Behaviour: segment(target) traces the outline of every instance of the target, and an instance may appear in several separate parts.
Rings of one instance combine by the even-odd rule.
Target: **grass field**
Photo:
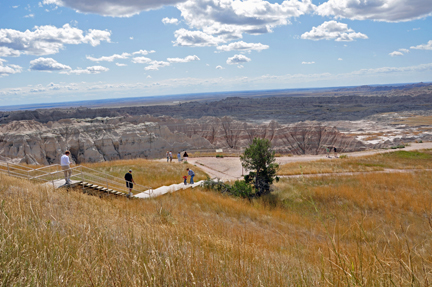
[[[357,176],[321,177],[282,179],[275,187],[275,193],[262,199],[249,201],[197,189],[187,190],[150,200],[129,200],[118,198],[101,199],[80,193],[52,189],[0,175],[0,286],[428,286],[432,284],[432,193],[430,189],[432,172],[420,171],[412,174],[366,174]],[[136,164],[119,162],[95,165],[122,174],[126,166],[147,174],[164,172],[168,167],[157,169],[151,163],[138,160]],[[407,161],[414,165],[418,161],[411,158]],[[172,173],[176,172],[174,165],[169,165]],[[172,179],[161,177],[159,183]],[[401,153],[401,163],[407,159]]]
[[[313,174],[347,172],[358,172],[381,171],[388,169],[432,169],[432,150],[414,151],[399,151],[354,158],[334,158],[330,160],[327,159],[313,162],[295,163],[286,164],[281,166],[278,175],[284,175]]]
[[[165,161],[155,161],[143,159],[136,159],[132,160],[119,160],[115,161],[86,164],[83,165],[102,172],[107,173],[122,179],[129,169],[133,170],[132,174],[136,183],[147,187],[156,188],[166,185],[177,184],[183,182],[183,176],[187,174],[186,167],[191,169],[196,173],[194,180],[197,181],[207,178],[207,175],[196,166],[189,164],[179,163],[173,160],[172,164]]]

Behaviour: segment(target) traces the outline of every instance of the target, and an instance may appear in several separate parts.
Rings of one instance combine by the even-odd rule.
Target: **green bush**
[[[338,158],[344,159],[348,158],[348,155],[342,155]]]
[[[218,180],[216,181],[208,178],[208,179],[204,181],[203,186],[205,189],[210,190],[216,191],[222,193],[228,193],[233,196],[237,197],[248,198],[253,194],[253,187],[245,182],[246,181],[237,181],[232,185],[224,183],[223,182]]]
[[[253,187],[244,181],[235,181],[234,185],[231,186],[231,193],[233,196],[245,198],[249,198],[253,193]]]
[[[217,158],[224,158],[224,156],[222,155],[217,154],[216,157]]]

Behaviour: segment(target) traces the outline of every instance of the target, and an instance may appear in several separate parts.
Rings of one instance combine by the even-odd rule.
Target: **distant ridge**
[[[217,92],[199,93],[170,95],[152,96],[103,99],[96,100],[74,101],[67,102],[31,104],[21,105],[0,106],[0,111],[10,111],[31,110],[44,109],[67,108],[76,108],[81,107],[92,108],[115,107],[121,107],[137,105],[164,105],[173,104],[174,101],[184,102],[198,100],[218,100],[229,97],[243,97],[292,95],[290,96],[303,96],[325,91],[334,91],[336,92],[347,91],[368,92],[385,91],[393,89],[399,89],[419,87],[430,85],[430,83],[401,83],[399,84],[371,85],[359,86],[332,87],[310,88],[284,89],[254,90]]]

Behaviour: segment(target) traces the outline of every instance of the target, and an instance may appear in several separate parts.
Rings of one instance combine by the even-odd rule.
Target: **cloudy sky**
[[[31,1],[9,0],[0,2],[0,106],[35,103],[206,92],[340,86],[432,81],[432,0],[190,0],[51,0]]]

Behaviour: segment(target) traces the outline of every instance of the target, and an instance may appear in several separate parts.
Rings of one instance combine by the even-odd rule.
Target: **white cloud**
[[[175,34],[176,40],[172,42],[174,43],[174,46],[182,46],[199,47],[212,46],[216,46],[221,43],[226,42],[219,37],[215,37],[200,31],[190,31],[182,28],[182,29],[175,31],[174,36]]]
[[[133,40],[135,38],[133,37],[129,37],[130,40]]]
[[[397,51],[394,51],[388,54],[393,57],[396,56],[401,56],[405,55],[401,52]]]
[[[170,66],[170,64],[169,62],[159,61],[152,61],[148,64],[151,64],[143,69],[148,70],[159,70],[159,68],[166,67],[166,66]]]
[[[122,67],[127,66],[127,64],[119,63],[115,63],[117,66]]]
[[[19,7],[19,5],[15,5],[17,6],[12,6],[13,9],[15,9]]]
[[[44,88],[32,88],[34,89],[30,89],[31,94],[32,93],[37,93],[44,92],[47,90]]]
[[[231,43],[227,45],[218,46],[216,50],[223,51],[231,51],[235,50],[242,51],[249,51],[253,50],[257,51],[261,51],[269,48],[269,46],[268,45],[264,45],[260,43],[248,43],[241,41],[237,42]]]
[[[153,53],[155,53],[155,51],[153,50],[148,51],[146,50],[140,50],[132,53],[134,54],[132,55],[147,55]]]
[[[315,64],[315,62],[311,61],[312,62],[307,62],[303,61],[302,64],[311,65],[311,64]]]
[[[16,57],[20,56],[21,52],[7,47],[0,47],[0,57]]]
[[[432,12],[432,1],[424,0],[345,0],[330,0],[318,6],[316,13],[322,16],[333,16],[337,18],[347,18],[353,20],[371,20],[391,22],[407,21],[421,18],[429,16]]]
[[[7,76],[11,74],[21,73],[22,69],[20,66],[11,64],[9,65],[4,65],[4,62],[6,62],[6,60],[0,59],[0,77]]]
[[[338,58],[338,61],[343,61],[343,59],[342,58]]]
[[[342,84],[361,85],[368,81],[380,79],[385,83],[397,79],[412,81],[425,81],[432,70],[432,63],[415,66],[403,67],[386,67],[371,69],[358,70],[346,73],[334,74],[330,73],[304,74],[265,75],[248,78],[236,77],[229,76],[223,77],[219,75],[212,78],[201,77],[195,78],[191,77],[175,78],[171,78],[163,80],[155,81],[147,79],[137,83],[101,82],[93,83],[89,82],[69,83],[58,83],[60,90],[50,90],[57,85],[43,86],[39,85],[35,86],[25,85],[21,87],[5,88],[0,88],[0,103],[8,104],[12,95],[27,95],[31,94],[30,90],[39,90],[46,89],[46,92],[40,92],[41,98],[33,97],[32,101],[46,102],[46,96],[50,96],[55,97],[58,101],[63,100],[69,100],[72,95],[76,96],[78,91],[82,98],[90,99],[97,96],[93,94],[86,94],[89,90],[98,91],[101,93],[96,97],[105,96],[113,91],[118,92],[114,95],[130,95],[135,94],[139,95],[145,93],[149,95],[155,95],[186,92],[192,89],[199,91],[212,90],[214,92],[216,87],[220,91],[238,88],[258,89],[285,88],[287,84],[292,84],[293,87],[317,86],[321,86],[324,80],[333,86]],[[25,97],[14,97],[15,104],[23,104],[27,103],[29,98]],[[239,85],[240,81],[247,85]],[[219,74],[223,74],[222,70]]]
[[[105,41],[110,42],[110,38],[111,32],[99,30],[88,30],[86,34],[80,29],[71,27],[69,24],[65,24],[63,27],[59,28],[50,25],[44,26],[35,26],[33,31],[27,30],[23,32],[11,29],[0,29],[0,47],[11,49],[16,53],[21,53],[33,55],[46,55],[58,53],[60,49],[63,49],[65,44],[75,45],[79,44],[88,43],[93,46],[99,45],[101,41]]]
[[[375,74],[385,74],[392,73],[413,72],[422,72],[432,70],[432,63],[428,63],[430,64],[423,64],[415,66],[401,67],[386,67],[370,69],[363,69],[349,73],[353,75]]]
[[[134,63],[143,64],[147,64],[153,61],[152,60],[152,59],[145,57],[136,57],[132,59],[133,64]]]
[[[83,74],[97,74],[103,72],[109,71],[109,69],[105,67],[101,66],[94,66],[88,67],[84,69],[79,68],[74,70],[69,66],[59,63],[51,58],[45,58],[41,57],[31,61],[30,64],[30,71],[45,71],[49,72],[56,71],[60,72],[62,74],[74,74],[78,75]]]
[[[138,14],[143,11],[159,8],[166,5],[174,5],[186,0],[123,0],[121,1],[115,0],[43,0],[44,5],[52,4],[71,8],[80,13],[92,13],[105,16],[120,17],[129,17]]]
[[[245,67],[243,65],[239,65],[238,64],[237,68],[241,69]]]
[[[219,70],[225,69],[221,66],[219,65],[215,67],[217,68],[215,69],[221,69]]]
[[[272,3],[262,0],[241,1],[237,0],[189,0],[184,3],[177,4],[177,6],[189,27],[200,30],[208,35],[212,35],[219,36],[226,41],[241,38],[243,33],[254,34],[260,34],[272,32],[273,28],[278,26],[290,24],[289,18],[298,17],[307,13],[312,12],[315,8],[311,0],[286,0],[281,3]]]
[[[24,18],[34,18],[34,14],[27,14],[29,15],[25,15]]]
[[[179,20],[175,18],[168,18],[166,17],[162,19],[162,22],[165,24],[173,24],[177,25],[179,24]]]
[[[323,40],[330,40],[335,39],[335,41],[353,41],[356,39],[369,39],[366,35],[358,32],[354,32],[354,29],[348,28],[347,24],[336,22],[338,21],[330,20],[332,21],[327,21],[317,27],[313,27],[312,30],[301,35],[301,39],[316,40],[314,41]]]
[[[424,44],[416,46],[412,46],[409,48],[413,49],[428,50],[432,50],[432,40],[429,40],[427,44]]]
[[[390,53],[388,54],[393,57],[396,56],[403,56],[405,54],[411,52],[407,49],[403,48],[399,49],[398,51],[394,51]]]
[[[68,71],[72,70],[70,66],[59,63],[58,62],[51,58],[45,58],[41,57],[39,58],[31,61],[30,64],[30,70],[35,71],[49,71],[47,72],[56,71]]]
[[[146,77],[149,79],[153,78],[149,75]]]
[[[126,59],[130,57],[132,55],[128,53],[122,53],[121,55],[117,54],[115,54],[111,56],[104,56],[99,58],[95,58],[90,56],[86,56],[87,59],[91,61],[98,62],[104,61],[111,62],[112,62],[117,59]]]
[[[251,61],[251,59],[243,55],[239,54],[235,55],[234,56],[227,59],[226,63],[231,65],[234,64],[239,64],[249,62]]]
[[[98,74],[102,72],[106,72],[110,70],[109,69],[105,67],[101,66],[90,66],[92,67],[88,67],[85,69],[78,69],[67,72],[65,72],[63,73],[70,74],[74,74],[78,75],[85,74]]]
[[[190,55],[184,58],[169,58],[166,60],[170,63],[184,63],[194,61],[198,61],[201,59],[198,56],[194,55]]]

